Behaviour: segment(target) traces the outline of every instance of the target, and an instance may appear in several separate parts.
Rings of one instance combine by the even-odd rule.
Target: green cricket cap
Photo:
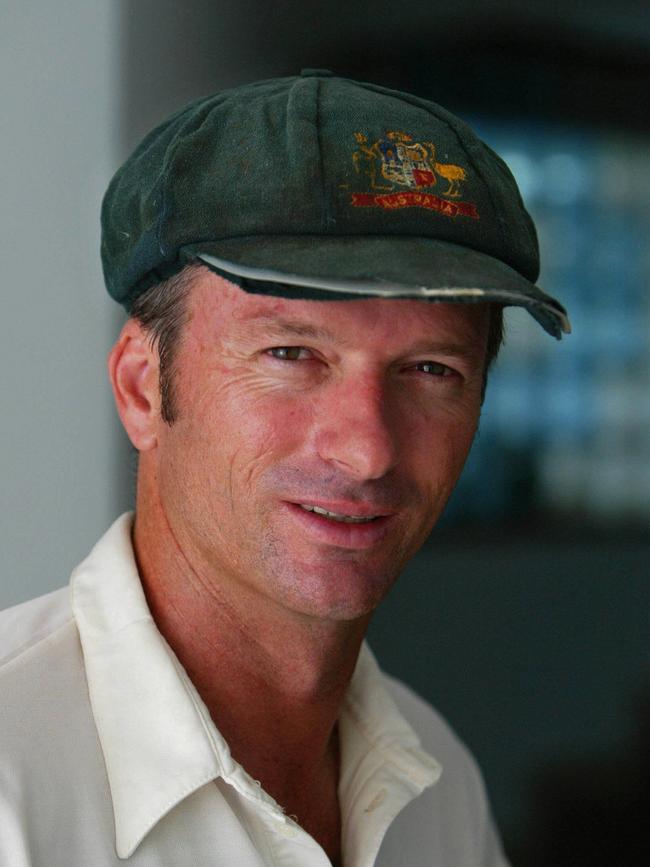
[[[286,297],[339,300],[369,296],[467,302],[485,301],[525,307],[556,338],[571,330],[564,307],[534,284],[539,274],[539,251],[535,228],[508,167],[464,122],[435,103],[406,93],[338,77],[325,70],[304,70],[299,76],[264,81],[227,90],[198,100],[181,109],[148,134],[112,179],[102,205],[102,259],[107,291],[129,311],[139,294],[192,262],[201,262],[248,291]]]

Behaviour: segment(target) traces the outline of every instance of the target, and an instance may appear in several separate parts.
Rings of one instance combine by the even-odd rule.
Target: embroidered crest
[[[418,142],[405,132],[390,130],[383,137],[370,144],[366,135],[361,132],[354,133],[358,148],[351,156],[357,175],[365,176],[373,193],[353,193],[351,203],[355,207],[380,207],[387,209],[418,207],[435,210],[448,216],[466,216],[478,219],[479,215],[474,203],[450,201],[461,198],[461,184],[467,180],[467,172],[463,167],[449,163],[441,163],[436,160],[436,147],[432,141]],[[439,178],[447,182],[447,187],[437,195],[427,192],[437,184]],[[397,186],[407,190],[394,192]]]

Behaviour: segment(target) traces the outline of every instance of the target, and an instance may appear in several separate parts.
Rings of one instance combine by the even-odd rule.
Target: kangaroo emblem
[[[437,174],[449,182],[449,188],[441,194],[451,198],[457,198],[461,196],[460,183],[467,180],[466,171],[460,166],[453,164],[445,164],[435,161],[435,144],[428,142],[430,149],[430,158],[432,167]]]

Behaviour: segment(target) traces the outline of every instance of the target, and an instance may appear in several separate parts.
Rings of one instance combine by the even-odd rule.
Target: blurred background
[[[460,485],[439,526],[376,617],[369,638],[384,667],[415,687],[445,715],[479,759],[507,851],[515,865],[639,865],[649,853],[650,689],[648,646],[650,599],[650,153],[650,12],[646,0],[567,0],[560,7],[542,0],[390,3],[238,0],[67,0],[63,2],[0,0],[0,144],[2,303],[0,318],[0,537],[3,561],[0,608],[66,584],[70,571],[117,515],[132,504],[135,465],[115,417],[104,371],[105,357],[123,319],[103,291],[98,251],[100,198],[114,170],[151,126],[188,100],[224,87],[315,67],[404,89],[440,102],[469,121],[511,166],[539,229],[543,267],[540,284],[567,304],[575,333],[558,344],[518,310],[509,316],[507,342],[490,381],[481,428]]]

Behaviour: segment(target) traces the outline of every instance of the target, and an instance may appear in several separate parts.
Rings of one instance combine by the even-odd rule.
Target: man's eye
[[[417,363],[417,368],[425,373],[435,376],[448,376],[453,375],[454,371],[450,368],[442,363],[430,361]]]
[[[267,351],[271,356],[277,359],[282,360],[295,361],[300,360],[301,353],[309,352],[302,347],[296,346],[290,346],[288,347],[275,347],[268,350]]]

